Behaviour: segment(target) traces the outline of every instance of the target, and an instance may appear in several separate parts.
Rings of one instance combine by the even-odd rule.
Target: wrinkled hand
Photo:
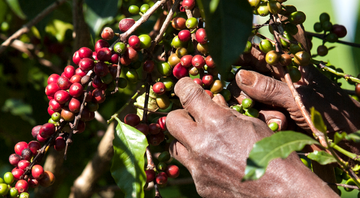
[[[295,153],[292,153],[286,160],[278,159],[274,160],[270,163],[264,176],[257,181],[241,182],[244,172],[246,164],[246,160],[254,143],[265,137],[270,136],[272,132],[265,123],[258,119],[247,117],[227,107],[225,102],[221,96],[214,97],[213,101],[203,90],[203,89],[189,78],[183,78],[175,85],[175,93],[179,97],[184,109],[173,111],[169,113],[166,120],[166,124],[169,131],[177,140],[171,145],[170,150],[172,156],[183,164],[190,172],[194,180],[198,193],[204,197],[308,197],[338,197],[329,187],[305,166],[304,166]]]

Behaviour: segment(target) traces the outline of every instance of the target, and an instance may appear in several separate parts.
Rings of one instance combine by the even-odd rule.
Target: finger
[[[212,117],[216,117],[218,116],[216,111],[220,108],[210,97],[204,90],[201,86],[195,83],[192,79],[188,77],[184,77],[179,80],[176,84],[174,89],[175,93],[179,98],[183,106],[194,118],[196,122],[202,122],[207,119]]]
[[[221,94],[216,94],[212,99],[215,103],[219,105],[224,107],[228,107],[227,104],[227,103],[224,98]]]
[[[260,74],[256,72],[245,70],[240,70],[236,76],[236,81],[239,88],[252,98],[263,103],[274,106],[286,108],[286,109],[291,108],[297,108],[296,104],[288,87],[285,83],[266,76]]]
[[[190,148],[189,146],[193,143],[192,141],[195,134],[194,134],[196,130],[197,126],[197,124],[191,117],[187,112],[187,111],[183,109],[179,109],[179,110],[172,111],[167,115],[166,120],[166,126],[169,132],[172,136],[178,140],[188,148]]]
[[[191,163],[189,151],[187,150],[185,146],[178,141],[176,140],[175,140],[170,144],[169,151],[172,157],[179,161],[182,164],[190,170],[189,168],[191,167]]]
[[[278,131],[283,130],[287,128],[287,120],[285,115],[281,112],[273,110],[260,110],[259,113],[259,119],[263,120],[267,125],[268,125],[273,122],[277,123],[279,127]]]

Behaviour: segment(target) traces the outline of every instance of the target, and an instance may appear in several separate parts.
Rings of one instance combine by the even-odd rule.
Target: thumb
[[[253,71],[244,70],[240,70],[236,76],[236,82],[239,88],[247,94],[251,98],[262,103],[287,109],[297,107],[296,104],[288,87],[285,83],[263,75]]]

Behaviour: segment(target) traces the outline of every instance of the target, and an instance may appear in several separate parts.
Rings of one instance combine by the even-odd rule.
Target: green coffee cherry
[[[258,110],[253,108],[250,108],[245,110],[245,115],[251,117],[257,118],[259,115],[259,111]]]
[[[275,132],[276,131],[279,129],[279,125],[275,122],[270,122],[272,123],[269,123],[268,127],[273,131]]]
[[[242,100],[242,106],[244,109],[248,109],[252,107],[253,106],[253,102],[252,99],[248,98],[246,98]]]
[[[170,155],[168,151],[165,151],[163,152],[159,155],[158,160],[161,162],[165,162],[169,160],[170,159]]]
[[[6,172],[4,175],[4,180],[6,184],[12,184],[14,181],[14,177],[12,173],[10,172]]]

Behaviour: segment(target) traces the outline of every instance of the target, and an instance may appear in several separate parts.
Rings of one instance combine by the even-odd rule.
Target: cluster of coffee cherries
[[[45,171],[41,165],[35,163],[34,157],[38,155],[38,153],[41,148],[40,142],[34,140],[27,143],[23,141],[17,143],[14,148],[15,153],[14,153],[9,156],[9,160],[10,164],[14,166],[11,172],[4,173],[4,178],[0,178],[0,195],[7,195],[7,194],[11,197],[17,197],[18,195],[22,198],[29,197],[29,195],[27,192],[29,188],[35,188],[40,185],[46,187],[52,185],[55,181],[55,176],[49,171]],[[16,181],[14,187],[10,186]]]

